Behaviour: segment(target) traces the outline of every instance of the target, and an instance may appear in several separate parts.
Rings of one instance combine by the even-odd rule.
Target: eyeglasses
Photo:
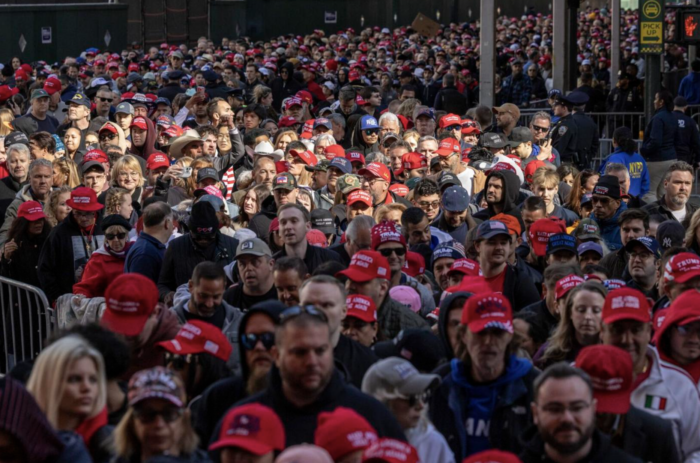
[[[136,172],[122,172],[118,174],[119,179],[120,178],[129,178],[138,179],[140,176],[140,174]]]
[[[369,136],[378,135],[379,133],[379,129],[367,129],[364,131],[365,135]]]
[[[107,233],[105,234],[105,238],[106,240],[111,241],[115,239],[116,238],[120,240],[122,240],[126,238],[127,234],[123,232],[118,232],[120,233]]]
[[[590,402],[582,402],[576,403],[567,406],[559,404],[548,404],[541,407],[544,412],[551,415],[559,416],[568,410],[572,414],[577,415],[590,408],[591,404]]]
[[[643,261],[653,257],[653,254],[649,252],[642,251],[642,252],[629,252],[630,260],[637,259],[637,258]]]
[[[421,209],[435,209],[439,208],[441,202],[437,201],[429,202],[422,201],[418,203]]]
[[[185,409],[181,408],[170,407],[159,411],[146,408],[134,408],[133,413],[135,418],[144,424],[148,424],[154,422],[158,416],[161,416],[166,423],[172,423],[182,417]]]
[[[452,131],[461,130],[462,126],[460,125],[452,125],[445,128],[446,131]]]
[[[254,333],[244,334],[241,340],[244,349],[249,350],[254,350],[258,342],[262,342],[263,346],[267,350],[271,349],[274,345],[275,341],[275,336],[273,332],[258,333],[260,334]]]
[[[110,98],[96,97],[96,99],[102,101],[102,102],[106,102],[110,103],[113,102],[113,98]]]
[[[606,206],[611,202],[611,198],[605,197],[598,197],[596,196],[592,197],[592,204],[599,203],[604,206]]]
[[[105,134],[101,134],[99,135],[99,139],[102,143],[102,141],[111,140],[117,138],[117,134],[109,133]]]
[[[328,324],[328,319],[324,312],[317,310],[314,306],[308,305],[305,306],[297,306],[291,307],[282,312],[280,316],[280,325],[284,324],[290,320],[299,316],[303,314],[307,314],[320,320]]]
[[[398,257],[402,256],[406,254],[406,248],[402,247],[398,247],[394,248],[387,248],[379,250],[380,254],[385,257],[390,257],[394,252]]]
[[[547,132],[549,129],[550,128],[544,127],[533,125],[533,129],[538,132]]]

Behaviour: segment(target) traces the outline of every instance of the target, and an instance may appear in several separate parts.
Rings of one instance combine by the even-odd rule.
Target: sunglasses
[[[241,340],[243,347],[247,350],[254,350],[254,349],[258,342],[262,342],[263,345],[266,350],[270,350],[274,346],[275,340],[275,336],[273,332],[258,333],[260,334],[254,333],[244,334]]]
[[[120,240],[125,239],[127,234],[123,232],[122,232],[114,234],[115,233],[106,233],[105,235],[105,239],[109,241],[113,240],[116,238]]]
[[[160,415],[166,423],[172,423],[184,415],[184,409],[180,408],[170,407],[163,410],[158,411],[145,408],[134,408],[133,412],[136,419],[145,424],[153,423]]]
[[[462,128],[480,128],[480,125],[475,121],[470,121],[467,121],[462,124]]]
[[[414,407],[419,404],[417,403],[422,403],[424,404],[428,402],[430,398],[431,394],[431,391],[426,391],[422,394],[418,394],[410,396],[405,400],[407,400],[410,407]]]
[[[598,203],[599,203],[604,206],[608,205],[611,201],[611,198],[605,197],[596,197],[594,196],[591,201],[593,204]]]
[[[216,233],[208,234],[204,234],[192,233],[192,238],[194,241],[205,242],[213,241],[216,237]]]
[[[450,131],[452,131],[461,130],[462,126],[458,125],[453,125],[446,127],[445,130]]]
[[[96,99],[101,101],[104,102],[109,102],[109,103],[113,102],[113,98],[109,98],[97,97]]]
[[[390,257],[394,252],[398,257],[402,256],[406,254],[406,248],[402,247],[398,248],[399,247],[395,248],[387,248],[379,250],[380,253],[385,257]]]
[[[194,357],[191,355],[182,355],[166,352],[165,356],[166,364],[171,366],[173,370],[179,371],[184,370],[185,366],[189,364]]]
[[[291,307],[282,312],[280,316],[280,325],[284,324],[290,320],[299,316],[303,314],[307,314],[320,320],[328,324],[328,319],[324,312],[317,310],[314,306],[308,305],[305,306],[299,306]]]
[[[102,141],[111,140],[117,138],[117,134],[109,133],[105,134],[100,134],[99,136],[99,140]]]
[[[367,136],[379,135],[379,129],[367,129],[364,131]]]
[[[546,132],[550,129],[549,128],[533,125],[533,129],[538,132]]]

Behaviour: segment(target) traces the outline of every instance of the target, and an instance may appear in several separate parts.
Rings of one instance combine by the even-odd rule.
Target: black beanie
[[[219,229],[219,222],[214,209],[209,202],[201,201],[193,205],[188,225],[190,231],[194,233],[205,234],[209,234],[213,233]]]
[[[597,183],[594,188],[593,193],[595,195],[606,196],[618,200],[621,198],[621,191],[619,183],[619,179],[615,176],[611,175],[604,175],[599,178]]]

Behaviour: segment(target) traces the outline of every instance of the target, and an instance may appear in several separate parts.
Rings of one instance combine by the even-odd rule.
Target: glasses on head
[[[184,408],[169,407],[163,410],[154,410],[144,407],[135,407],[133,411],[134,417],[142,423],[147,424],[154,422],[160,415],[166,423],[170,423],[174,422],[184,415]]]
[[[103,102],[107,102],[109,103],[113,102],[113,98],[96,97],[96,99]]]
[[[308,305],[304,306],[297,306],[291,307],[282,312],[280,316],[280,325],[282,325],[288,321],[299,316],[303,314],[307,314],[320,320],[326,323],[328,322],[328,318],[324,313],[318,310],[312,305]]]
[[[101,134],[99,135],[99,139],[102,143],[102,141],[111,140],[117,138],[117,134],[110,133],[104,133],[106,134]]]
[[[385,257],[390,257],[394,252],[398,257],[402,256],[406,254],[406,248],[402,247],[398,247],[394,248],[387,248],[379,250],[380,254]]]
[[[533,129],[538,132],[546,132],[550,129],[547,127],[545,127],[533,125]]]
[[[120,233],[106,233],[105,235],[105,239],[109,241],[116,239],[122,240],[126,238],[127,234],[123,232],[118,232]]]
[[[463,128],[479,128],[480,130],[480,124],[478,124],[478,122],[471,120],[465,121],[462,125]]]
[[[262,342],[265,349],[268,350],[272,348],[275,342],[275,336],[273,332],[265,332],[263,333],[254,333],[244,334],[241,341],[244,349],[249,350],[254,350],[258,342]]]
[[[419,204],[420,208],[425,209],[435,209],[439,208],[440,204],[440,202],[439,201],[435,201],[431,202],[421,201]]]

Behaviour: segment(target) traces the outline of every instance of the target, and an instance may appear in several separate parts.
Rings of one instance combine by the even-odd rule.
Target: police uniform
[[[572,114],[570,114],[559,119],[553,127],[551,131],[552,145],[560,154],[562,163],[578,165],[579,163],[577,147],[578,128]],[[560,94],[557,98],[557,102],[570,107],[575,104],[566,97]]]
[[[572,115],[577,127],[577,141],[576,148],[579,160],[577,165],[581,169],[589,169],[593,160],[599,153],[599,129],[597,124],[583,111],[577,111]],[[577,107],[586,105],[589,99],[588,95],[579,91],[575,91],[566,97],[570,101]]]

